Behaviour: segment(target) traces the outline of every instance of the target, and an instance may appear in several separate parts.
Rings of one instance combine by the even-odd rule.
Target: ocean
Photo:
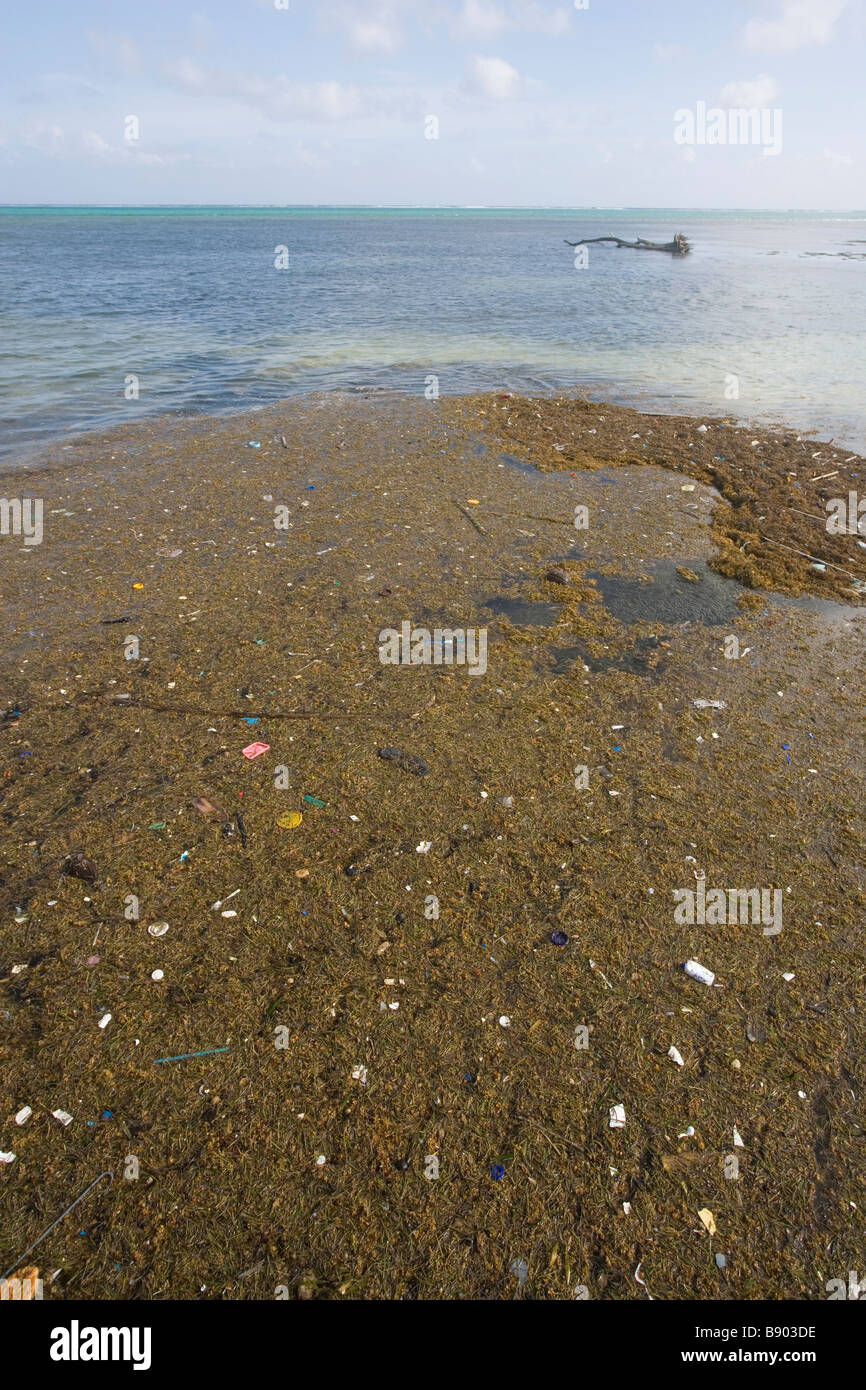
[[[491,389],[528,393],[573,392],[663,411],[716,413],[813,432],[866,454],[866,214],[660,210],[280,208],[5,208],[0,210],[0,452],[7,465],[50,451],[52,441],[152,414],[238,411],[300,392],[384,388],[409,393],[461,394]],[[667,241],[680,230],[694,247],[686,258],[593,244],[582,267],[564,241],[609,234]]]

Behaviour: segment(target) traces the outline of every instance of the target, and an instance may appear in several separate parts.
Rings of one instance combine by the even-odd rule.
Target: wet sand
[[[100,1172],[113,1173],[33,1253],[54,1298],[364,1298],[514,1298],[809,1299],[862,1263],[863,691],[865,551],[813,519],[863,478],[863,460],[794,435],[642,414],[594,403],[475,398],[426,402],[379,394],[314,396],[237,417],[154,421],[55,447],[40,467],[4,475],[6,494],[45,497],[44,544],[0,539],[3,608],[2,1109],[4,1270]],[[784,929],[769,937],[758,923],[692,926],[674,920],[674,894],[703,876],[709,886],[781,889]],[[487,668],[382,665],[378,634],[407,620],[420,628],[487,628]],[[717,988],[687,978],[680,964],[695,957],[716,974]],[[424,759],[426,776],[377,754],[385,746]],[[95,883],[70,875],[79,854],[94,865]],[[609,1128],[609,1108],[623,1104],[626,1128]],[[256,740],[270,750],[250,761],[240,751]]]

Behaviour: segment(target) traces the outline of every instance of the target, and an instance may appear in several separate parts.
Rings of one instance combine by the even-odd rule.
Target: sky
[[[0,60],[0,204],[176,204],[785,208],[851,209],[865,207],[864,164],[866,121],[866,0],[412,0],[213,0],[187,6],[183,1],[43,0],[7,9]],[[747,143],[701,141],[700,102],[708,109],[762,108],[768,138]],[[694,114],[691,139],[683,112]]]

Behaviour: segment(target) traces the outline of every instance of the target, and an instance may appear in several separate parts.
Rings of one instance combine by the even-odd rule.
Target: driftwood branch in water
[[[619,248],[623,248],[661,251],[675,255],[687,255],[691,250],[691,245],[683,235],[678,233],[674,237],[672,241],[665,243],[658,243],[639,238],[634,241],[628,241],[612,235],[587,239],[575,242],[566,240],[566,244],[572,247],[597,243],[610,242],[615,244]]]

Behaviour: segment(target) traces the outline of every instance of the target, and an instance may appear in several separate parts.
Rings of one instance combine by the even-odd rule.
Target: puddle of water
[[[502,463],[515,468],[525,474],[536,476],[541,476],[535,466],[513,456],[506,454],[500,454],[499,459]]]
[[[562,608],[560,604],[496,596],[485,601],[484,606],[494,613],[506,616],[516,626],[546,626],[553,625],[559,617]]]
[[[590,572],[589,577],[594,580],[607,611],[623,623],[649,622],[674,625],[690,622],[699,622],[709,626],[728,624],[737,614],[737,602],[743,590],[737,582],[710,571],[704,561],[689,561],[686,566],[700,577],[698,582],[687,581],[679,575],[674,561],[664,560],[646,566],[652,582]]]
[[[613,669],[633,674],[644,675],[661,670],[661,666],[651,667],[649,663],[650,654],[659,648],[659,639],[653,636],[647,638],[639,639],[630,650],[617,656],[607,656],[599,658],[590,655],[586,647],[582,644],[559,648],[551,646],[550,650],[555,659],[551,669],[553,675],[569,673],[577,663],[587,666],[594,673],[605,672]]]

